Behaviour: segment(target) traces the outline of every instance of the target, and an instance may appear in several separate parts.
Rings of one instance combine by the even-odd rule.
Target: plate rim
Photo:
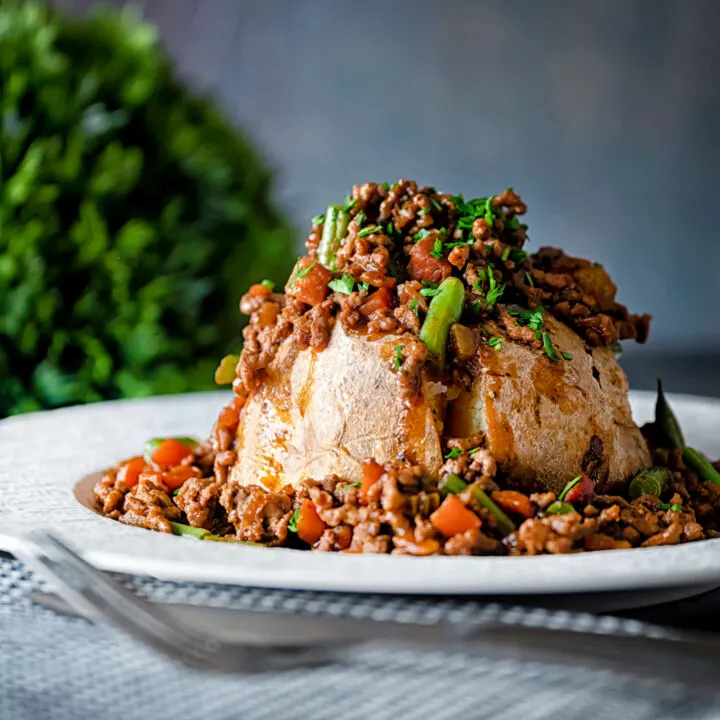
[[[26,463],[20,458],[0,459],[0,548],[17,554],[22,551],[21,533],[31,525],[50,525],[101,569],[155,577],[162,580],[205,582],[265,587],[346,592],[463,595],[497,595],[562,594],[663,588],[720,582],[720,539],[670,546],[562,556],[513,557],[428,557],[356,555],[311,552],[281,548],[261,548],[207,543],[126,526],[100,516],[78,502],[73,493],[76,483],[88,473],[84,455],[64,453],[61,441]],[[74,420],[82,419],[94,426],[113,415],[122,415],[127,442],[140,431],[148,438],[151,427],[133,427],[135,415],[151,419],[175,433],[196,410],[206,419],[218,411],[228,394],[220,391],[113,401],[13,417],[0,421],[0,443],[19,434],[55,427],[62,438],[73,432]],[[49,523],[30,513],[4,510],[3,492],[12,489],[9,474],[30,475],[39,462],[48,462],[59,455],[66,463],[59,487],[43,485],[43,491],[64,509],[60,519]],[[720,422],[720,398],[673,394],[668,396],[681,413],[702,407]],[[654,391],[631,391],[632,402],[646,405],[655,400]],[[123,442],[107,447],[105,466],[112,465]],[[32,484],[19,487],[26,501],[33,490]]]

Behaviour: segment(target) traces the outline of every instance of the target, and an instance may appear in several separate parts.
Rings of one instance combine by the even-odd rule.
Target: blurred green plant
[[[213,388],[213,369],[225,351],[239,347],[241,323],[237,300],[251,282],[266,277],[282,282],[293,257],[291,230],[269,200],[270,175],[254,149],[211,101],[193,95],[174,75],[152,28],[132,15],[106,12],[82,20],[64,17],[35,2],[0,1],[0,416],[96,400]]]

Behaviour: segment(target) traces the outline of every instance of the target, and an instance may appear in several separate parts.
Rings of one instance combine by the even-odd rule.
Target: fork
[[[299,625],[310,625],[312,639],[301,642],[223,642],[178,620],[162,606],[139,598],[105,573],[92,567],[55,534],[37,529],[25,535],[16,552],[26,564],[50,580],[73,610],[96,619],[104,619],[148,647],[190,667],[231,673],[257,673],[289,670],[352,660],[350,650],[375,642],[392,643],[423,649],[459,650],[495,658],[592,667],[622,674],[681,682],[699,689],[715,689],[720,643],[716,635],[657,627],[634,621],[633,630],[624,629],[619,619],[568,612],[555,613],[537,609],[488,605],[494,611],[472,622],[431,624],[368,619],[291,616],[260,611],[233,611],[250,626],[256,623],[257,637],[267,636],[267,629],[276,623],[296,631]]]
[[[157,652],[164,654],[189,667],[201,668],[223,672],[258,673],[316,666],[339,660],[341,646],[330,643],[307,645],[271,645],[263,647],[249,644],[226,643],[216,638],[209,638],[178,621],[158,604],[142,600],[109,576],[91,566],[57,536],[47,531],[34,530],[25,536],[27,543],[19,553],[26,564],[48,578],[70,605],[95,618],[100,617]]]

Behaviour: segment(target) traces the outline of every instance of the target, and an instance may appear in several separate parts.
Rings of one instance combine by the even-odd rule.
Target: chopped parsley
[[[567,360],[571,360],[573,359],[573,355],[571,353],[565,352],[561,352],[562,357]]]
[[[520,223],[520,222],[516,216],[509,218],[505,223],[505,227],[510,230],[515,231],[521,229],[527,230],[528,225]]]
[[[350,295],[353,291],[355,281],[353,277],[345,273],[341,278],[336,278],[328,282],[328,286],[335,291],[343,294]]]
[[[317,261],[313,261],[310,265],[305,268],[297,273],[297,278],[303,278],[308,275],[308,274],[317,263]]]
[[[683,509],[681,505],[677,504],[667,504],[663,503],[659,506],[661,510],[667,510],[675,512],[682,512]]]
[[[448,460],[455,459],[461,455],[462,455],[463,451],[461,449],[457,448],[452,448],[447,454],[446,452],[445,459]]]
[[[361,487],[361,481],[356,481],[356,482],[345,485],[343,489],[343,492],[345,492],[350,488],[352,487],[359,488]]]
[[[425,287],[427,288],[423,288],[419,291],[422,296],[431,298],[439,294],[440,290],[439,288]]]
[[[510,250],[511,250],[509,246],[507,246],[503,251],[503,252],[501,256],[501,260],[504,262],[508,260],[510,256]]]
[[[418,242],[429,236],[431,234],[430,230],[425,228],[421,228],[413,237],[413,242]]]
[[[522,249],[514,247],[510,247],[509,254],[510,259],[518,265],[522,264],[526,260],[528,253]]]
[[[415,298],[409,302],[408,306],[413,313],[418,317],[419,317],[419,313],[418,309],[419,301],[417,298]]]
[[[488,345],[493,348],[497,351],[499,351],[504,340],[504,337],[490,337],[488,340]]]
[[[323,224],[325,220],[325,216],[324,214],[320,214],[313,217],[311,221],[313,226]]]
[[[430,201],[433,205],[438,211],[442,211],[442,207],[438,201],[434,198],[430,198]]]
[[[381,187],[386,190],[386,191],[390,189],[390,186],[388,182],[383,182],[381,183],[380,184],[380,188]]]
[[[525,277],[527,282],[530,287],[535,287],[533,279],[529,272],[525,272]]]
[[[179,493],[181,489],[182,488],[176,488],[171,492],[171,496],[174,497],[176,497]]]
[[[387,227],[387,234],[391,236],[396,233],[396,229],[392,222],[389,222],[386,227]]]
[[[367,292],[369,291],[370,285],[368,282],[362,282],[358,285],[359,289],[364,291]]]
[[[479,447],[475,447],[467,451],[468,456],[469,455],[472,455],[478,452],[481,448]],[[493,396],[494,398],[494,393]]]
[[[348,212],[352,211],[357,204],[358,203],[358,199],[354,199],[351,201],[347,202],[346,206],[342,209],[346,212]],[[346,198],[347,201],[350,198]]]
[[[260,284],[271,291],[272,292],[273,291],[275,287],[275,283],[271,280],[267,279],[263,279]]]
[[[398,371],[402,365],[403,359],[403,354],[404,346],[400,345],[394,348],[395,352],[395,356],[393,364],[393,370]]]
[[[361,210],[356,215],[354,219],[356,224],[358,228],[362,228],[364,224],[367,219],[367,216],[365,212]]]
[[[513,316],[520,325],[529,327],[534,330],[536,339],[540,339],[544,322],[543,314],[545,310],[544,306],[540,306],[534,310],[526,310],[519,308],[509,308],[508,311],[511,316]]]
[[[483,306],[482,302],[478,300],[479,301],[476,301],[471,304],[471,311],[477,314],[478,313],[482,310],[482,306]]]
[[[397,188],[398,184],[397,182],[394,182],[390,187],[391,190],[395,190]]]
[[[484,212],[484,218],[489,227],[492,228],[494,224],[496,218],[495,211],[494,207],[492,203],[493,197],[491,197],[486,199],[485,207]]]
[[[495,393],[493,390],[489,390],[487,393],[488,397],[489,397],[494,400],[496,397]]]
[[[429,213],[430,212],[430,208],[422,208],[418,213],[418,215],[423,216]]]
[[[546,353],[550,360],[556,362],[560,360],[560,357],[555,349],[550,336],[547,332],[542,332],[542,338],[544,349]]]
[[[453,197],[452,200],[456,206],[460,216],[457,221],[458,227],[462,229],[471,229],[476,219],[483,218],[486,222],[488,227],[492,228],[497,217],[496,210],[492,203],[493,197],[475,199],[466,202],[461,194]]]
[[[440,239],[436,239],[434,243],[433,249],[430,253],[430,255],[438,259],[443,259],[444,253],[444,248],[443,243]]]
[[[300,508],[298,507],[293,514],[288,523],[288,529],[290,532],[297,533],[298,529],[298,521],[300,512]]]
[[[377,224],[376,226],[372,226],[365,228],[358,232],[357,237],[359,238],[367,236],[374,234],[383,232],[383,228]]]
[[[486,270],[480,269],[478,274],[487,281],[488,287],[485,297],[488,309],[492,309],[501,297],[505,289],[505,284],[498,286],[494,276],[494,267],[489,264]],[[475,289],[482,293],[482,288],[477,280],[474,285]]]

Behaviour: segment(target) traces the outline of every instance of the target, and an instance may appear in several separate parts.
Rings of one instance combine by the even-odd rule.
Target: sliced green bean
[[[668,443],[670,447],[681,449],[685,448],[685,443],[682,431],[679,423],[663,392],[662,383],[659,377],[657,383],[658,389],[655,410],[655,423],[657,430],[662,434],[662,439]]]
[[[467,484],[456,474],[448,474],[445,478],[440,487],[440,491],[443,495],[452,494],[458,494],[467,488]]]
[[[349,213],[344,210],[342,206],[330,205],[327,210],[324,223],[322,236],[318,248],[318,260],[320,264],[334,272],[337,270],[336,259],[336,254],[346,233],[350,218]]]
[[[632,499],[636,499],[644,495],[651,495],[659,497],[662,493],[669,485],[672,478],[670,470],[665,467],[656,467],[658,466],[645,469],[636,474],[632,479],[628,488],[628,493]]]
[[[683,451],[683,461],[700,476],[702,480],[718,485],[720,485],[720,474],[709,461],[700,453],[696,450],[690,447],[685,447]]]
[[[185,524],[169,521],[174,535],[185,535],[192,536],[198,539],[203,539],[212,534],[207,529],[193,527]]]
[[[566,514],[577,512],[573,505],[571,503],[559,501],[555,501],[548,506],[544,511],[546,515],[550,515],[557,514],[557,515]]]
[[[447,341],[451,325],[459,321],[464,308],[465,298],[465,290],[462,281],[454,277],[449,277],[440,284],[437,294],[432,298],[424,321],[421,328],[419,336],[428,348],[431,362],[438,368],[443,369],[445,362]]]
[[[480,506],[488,510],[496,519],[495,528],[504,536],[508,535],[516,529],[514,523],[510,519],[491,499],[483,490],[473,484],[470,488],[473,495]]]

